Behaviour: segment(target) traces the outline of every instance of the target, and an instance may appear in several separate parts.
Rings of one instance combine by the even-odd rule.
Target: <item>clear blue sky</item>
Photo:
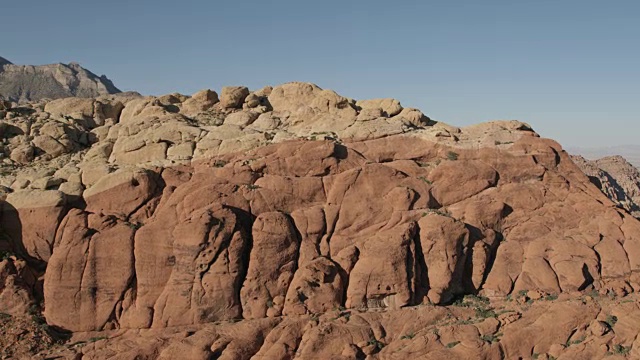
[[[529,1],[508,0],[424,1],[307,1],[297,0],[275,1],[124,1],[18,0],[2,2],[0,17],[0,55],[17,64],[38,64],[76,61],[99,74],[107,74],[119,88],[149,94],[192,93],[200,89],[240,84],[255,88],[291,81],[309,81],[352,98],[396,97],[406,106],[418,107],[434,119],[461,126],[493,119],[517,119],[528,122],[545,137],[553,137],[566,146],[592,146],[640,143],[640,1],[545,0]]]

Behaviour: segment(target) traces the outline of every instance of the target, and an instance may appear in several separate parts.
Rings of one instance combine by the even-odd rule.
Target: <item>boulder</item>
[[[386,117],[392,117],[399,114],[403,109],[399,101],[395,99],[388,99],[373,99],[357,101],[356,104],[361,110],[377,110],[381,111],[382,115]]]
[[[249,94],[249,91],[247,87],[239,86],[233,87],[223,87],[221,94],[220,103],[223,108],[241,108],[246,98]]]
[[[11,239],[14,248],[20,252],[24,251],[27,257],[36,261],[47,262],[53,251],[55,240],[56,230],[67,210],[66,197],[62,192],[54,190],[25,190],[13,192],[7,195],[6,201],[2,205],[2,213],[1,220],[3,232]]]

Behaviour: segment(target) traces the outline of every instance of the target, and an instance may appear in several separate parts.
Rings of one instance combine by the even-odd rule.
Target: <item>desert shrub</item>
[[[447,152],[447,159],[454,161],[459,159],[459,154],[455,152],[451,151]]]
[[[401,340],[409,340],[414,338],[415,337],[415,333],[411,332],[412,333],[409,333],[401,337]]]
[[[607,323],[612,329],[616,323],[617,323],[618,319],[617,317],[612,315],[608,315],[605,320],[606,324]]]

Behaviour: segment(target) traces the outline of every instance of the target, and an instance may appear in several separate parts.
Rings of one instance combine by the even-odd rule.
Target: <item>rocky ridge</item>
[[[626,160],[621,156],[611,156],[602,158],[594,161],[588,160],[581,156],[572,156],[572,159],[590,179],[599,188],[611,199],[622,208],[629,212],[637,218],[640,218],[640,170]]]
[[[15,65],[0,56],[0,93],[5,99],[15,102],[28,102],[69,97],[81,97],[88,98],[120,92],[106,76],[98,76],[76,63],[41,65],[37,66],[29,65]]]
[[[244,87],[226,87],[219,94],[207,89],[190,96],[175,94],[158,97],[118,95],[88,99],[70,98],[6,108],[0,131],[3,142],[2,178],[0,311],[18,319],[39,303],[48,327],[58,332],[72,332],[72,341],[39,355],[43,357],[84,358],[286,359],[505,358],[567,359],[636,356],[640,314],[636,292],[640,287],[640,223],[596,188],[555,141],[540,138],[528,125],[517,121],[495,122],[460,128],[433,121],[418,110],[405,108],[395,99],[353,100],[311,84],[291,83],[252,91]]]

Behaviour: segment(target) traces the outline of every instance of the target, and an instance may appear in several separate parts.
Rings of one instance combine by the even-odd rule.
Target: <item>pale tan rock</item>
[[[181,111],[191,116],[195,116],[199,113],[212,109],[215,104],[219,103],[218,94],[214,91],[206,89],[193,94],[191,98],[182,101],[182,107]]]
[[[275,87],[271,92],[268,99],[275,112],[276,111],[283,112],[287,111],[293,114],[302,114],[309,109],[316,109],[326,111],[330,113],[339,113],[344,112],[345,116],[350,115],[355,118],[355,110],[351,107],[346,98],[341,97],[333,92],[323,90],[315,85],[307,83],[292,82]]]
[[[400,114],[403,109],[399,101],[395,99],[373,99],[357,101],[355,105],[359,107],[363,110],[367,110],[372,109],[381,111],[383,116],[388,117],[392,117],[396,115]]]
[[[166,159],[168,146],[164,141],[160,143],[153,143],[134,150],[123,152],[113,152],[109,161],[124,164],[139,164],[157,161],[161,161]]]
[[[193,94],[191,98],[197,101],[202,102],[207,102],[215,104],[219,101],[218,96],[216,92],[208,89],[205,89]]]
[[[88,188],[92,186],[107,175],[112,172],[112,168],[105,164],[96,164],[90,163],[82,168],[82,172],[81,179],[83,185]]]
[[[34,138],[33,143],[37,148],[41,150],[45,153],[55,157],[59,156],[70,151],[68,144],[64,144],[58,141],[52,137],[48,135],[42,135]]]
[[[58,186],[58,190],[67,195],[67,197],[71,196],[75,196],[78,197],[82,196],[84,189],[84,187],[80,181],[68,181],[63,183]]]
[[[94,99],[76,98],[64,98],[62,99],[58,99],[47,103],[44,108],[44,111],[49,113],[53,116],[59,118],[64,117],[68,117],[82,121],[85,120],[93,119],[94,113]]]
[[[179,104],[189,99],[189,97],[181,94],[179,93],[171,93],[173,94],[169,94],[158,97],[157,99],[161,104],[166,105],[170,105]]]
[[[24,144],[17,147],[11,151],[10,159],[21,164],[27,164],[33,160],[35,151],[34,147],[30,144]]]
[[[46,176],[48,177],[44,177],[37,179],[30,184],[31,189],[47,190],[51,190],[53,187],[57,187],[61,184],[65,181],[62,179],[50,176]]]
[[[234,87],[223,87],[221,92],[220,103],[223,108],[241,108],[246,98],[249,94],[248,88],[241,86]]]
[[[184,143],[170,147],[167,151],[167,158],[171,160],[190,160],[193,156],[194,151],[195,147],[195,142],[186,142]]]
[[[231,114],[226,117],[224,123],[226,124],[238,126],[243,128],[249,125],[258,118],[259,114],[255,112],[251,111],[242,111],[240,112],[236,112]]]

